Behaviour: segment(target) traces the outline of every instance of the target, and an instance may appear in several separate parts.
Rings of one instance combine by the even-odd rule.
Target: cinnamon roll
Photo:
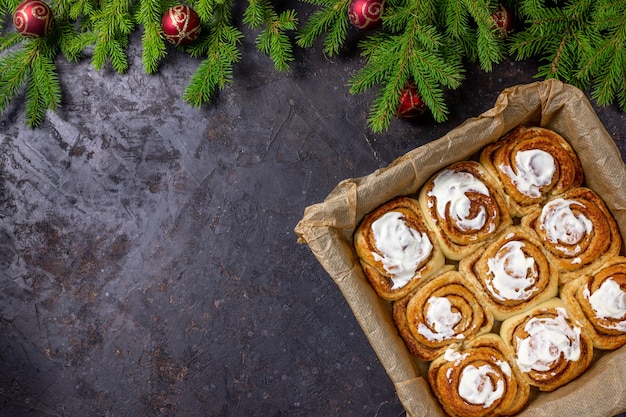
[[[497,320],[502,320],[528,309],[558,295],[558,272],[555,266],[550,263],[542,248],[542,244],[531,233],[517,226],[510,226],[494,241],[464,259],[460,263],[459,268],[476,287],[482,291],[486,302]]]
[[[530,392],[530,386],[523,379],[517,366],[508,359],[505,346],[501,338],[496,334],[491,333],[479,336],[464,344],[451,347],[430,364],[428,375],[429,382],[433,392],[448,415],[458,417],[507,416],[517,413],[524,407],[528,400]]]
[[[522,219],[522,226],[534,231],[547,250],[549,261],[558,267],[560,283],[563,284],[589,271],[609,258],[617,256],[621,248],[621,237],[616,222],[600,197],[593,190],[583,187],[579,187],[567,191],[563,194],[553,198],[541,207],[534,210]]]
[[[379,296],[387,300],[399,299],[413,290],[422,282],[438,271],[444,264],[445,258],[433,231],[429,229],[416,200],[406,197],[399,197],[388,202],[367,215],[356,230],[354,236],[354,247],[369,282]]]
[[[558,298],[553,298],[525,312],[505,320],[501,325],[500,334],[511,356],[521,371],[524,379],[531,385],[538,387],[542,391],[552,391],[562,386],[576,378],[586,370],[591,362],[593,354],[593,346],[591,338],[570,313],[563,302]]]
[[[483,309],[484,302],[473,286],[466,281],[462,274],[457,271],[448,271],[432,279],[404,298],[395,302],[393,306],[393,317],[396,325],[410,352],[422,360],[429,361],[443,353],[450,345],[462,342],[478,334],[488,333],[492,329],[494,322],[493,316],[489,310]]]
[[[484,165],[486,170],[497,179],[502,188],[511,212],[515,215],[522,216],[538,204],[542,203],[549,197],[560,194],[569,189],[582,185],[584,176],[580,160],[568,142],[556,132],[545,128],[519,126],[498,141],[486,146],[481,153],[480,162]]]
[[[611,259],[606,262],[594,273],[580,277],[566,284],[561,291],[561,298],[571,310],[573,316],[581,322],[592,338],[594,347],[604,350],[611,350],[616,349],[626,344],[626,258],[620,256]]]
[[[459,260],[475,250],[480,246],[492,239],[503,229],[513,222],[503,198],[497,190],[497,185],[491,177],[478,162],[470,161],[464,161],[452,165],[442,170],[429,179],[422,187],[419,196],[419,203],[425,215],[426,220],[435,231],[445,256],[453,260]]]

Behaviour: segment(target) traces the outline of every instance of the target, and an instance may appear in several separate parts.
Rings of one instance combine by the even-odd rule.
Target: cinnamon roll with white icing
[[[448,258],[454,260],[461,259],[495,237],[506,227],[512,223],[509,212],[494,180],[477,161],[464,161],[452,165],[442,170],[429,179],[422,187],[418,199],[427,221],[436,233],[443,251]]]
[[[407,197],[398,197],[384,204],[365,217],[354,233],[354,246],[360,262],[371,285],[379,296],[387,300],[399,299],[409,293],[443,267],[445,258],[434,233],[425,222],[417,201]]]
[[[459,269],[483,294],[487,304],[497,320],[503,320],[511,316],[524,311],[542,302],[557,296],[558,292],[558,271],[555,266],[550,263],[540,243],[533,234],[517,226],[510,226],[495,241],[483,247],[460,262]]]
[[[395,302],[393,306],[393,319],[410,352],[422,360],[429,361],[440,355],[451,345],[463,342],[479,334],[488,333],[492,329],[494,322],[493,314],[484,307],[484,301],[473,286],[459,271],[449,271],[432,279],[411,294]]]
[[[581,162],[569,143],[560,135],[554,131],[547,128],[519,126],[505,136],[492,144],[486,146],[481,152],[480,161],[488,172],[496,178],[502,188],[509,207],[513,215],[520,216],[526,214],[536,206],[551,197],[562,193],[569,189],[582,185],[584,178]]]
[[[498,335],[492,333],[479,336],[463,344],[448,348],[445,353],[434,360],[429,367],[428,378],[433,392],[448,415],[455,417],[480,417],[507,416],[515,414],[523,408],[529,399],[530,387],[522,378],[519,369],[507,356],[506,347]]]
[[[501,326],[500,334],[506,345],[512,358],[520,369],[524,378],[529,384],[537,387],[542,391],[552,391],[573,380],[585,371],[591,363],[593,355],[593,344],[591,338],[584,329],[570,313],[563,302],[558,298],[554,298],[539,305],[524,313],[512,317],[504,321]]]
[[[579,187],[570,190],[550,200],[542,206],[535,209],[522,219],[521,226],[535,232],[546,249],[550,262],[558,267],[560,283],[564,284],[581,275],[588,273],[606,260],[619,254],[621,247],[621,238],[616,221],[600,197],[591,189],[584,187]]]
[[[574,315],[588,331],[593,341],[594,347],[604,350],[611,350],[616,349],[626,344],[626,257],[618,256],[608,260],[596,271],[590,274],[581,276],[565,285],[561,291],[561,298],[568,306]]]

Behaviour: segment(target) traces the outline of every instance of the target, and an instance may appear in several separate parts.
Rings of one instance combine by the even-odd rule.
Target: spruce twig
[[[232,82],[233,64],[241,60],[241,54],[238,48],[238,44],[243,34],[231,24],[232,18],[231,12],[232,0],[226,0],[222,3],[215,5],[213,22],[208,31],[208,35],[202,36],[188,50],[193,57],[206,56],[194,73],[182,96],[185,101],[196,107],[210,102],[216,90],[224,88],[228,83]]]
[[[126,50],[129,44],[129,36],[133,29],[135,24],[132,16],[132,5],[131,0],[102,0],[102,7],[92,14],[90,18],[93,26],[92,29],[97,35],[97,39],[92,54],[92,64],[96,70],[102,69],[108,59],[114,69],[119,73],[123,73],[127,71],[128,67],[128,59],[126,55]]]
[[[142,61],[144,69],[148,74],[154,74],[158,69],[159,63],[167,54],[166,47],[161,32],[161,20],[164,10],[159,0],[139,0],[139,6],[135,17],[138,24],[142,25],[143,29],[142,40]]]
[[[448,112],[443,93],[443,88],[458,88],[464,75],[460,56],[454,53],[447,47],[444,38],[435,25],[435,19],[429,4],[413,3],[386,9],[384,24],[387,29],[396,33],[379,32],[359,44],[368,60],[364,67],[349,80],[350,93],[357,94],[381,84],[381,88],[372,105],[368,121],[373,131],[378,132],[388,129],[397,108],[402,91],[410,80],[414,82],[423,100],[431,111],[436,122],[446,120]]]
[[[349,23],[347,12],[350,0],[301,0],[305,2],[321,6],[319,10],[315,12],[305,24],[297,36],[297,44],[305,49],[311,47],[318,38],[326,34],[323,44],[323,52],[329,56],[333,56],[338,54],[340,49],[344,44],[346,39]]]
[[[278,14],[268,0],[249,0],[249,4],[244,14],[243,22],[253,29],[265,28],[257,37],[257,49],[270,57],[274,63],[276,70],[281,71],[287,71],[289,68],[289,63],[294,60],[291,42],[285,31],[297,30],[297,17],[295,11],[288,10]]]

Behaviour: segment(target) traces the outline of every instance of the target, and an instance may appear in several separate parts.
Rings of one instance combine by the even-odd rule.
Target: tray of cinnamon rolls
[[[427,379],[432,392],[449,416],[512,416],[524,408],[533,390],[551,392],[567,384],[585,372],[592,362],[595,350],[614,350],[626,344],[626,257],[621,255],[622,241],[618,225],[601,197],[585,185],[584,173],[578,155],[561,135],[548,128],[520,125],[496,141],[482,148],[474,158],[455,162],[435,172],[415,193],[392,198],[366,215],[354,231],[353,245],[368,282],[380,298],[392,304],[393,323],[410,353],[428,364]]]
[[[626,165],[617,147],[582,91],[556,80],[548,80],[504,89],[493,108],[449,131],[445,136],[405,153],[389,165],[363,177],[343,179],[322,202],[307,207],[295,230],[301,243],[306,243],[341,292],[386,371],[408,416],[453,416],[612,417],[626,410],[626,247]]]

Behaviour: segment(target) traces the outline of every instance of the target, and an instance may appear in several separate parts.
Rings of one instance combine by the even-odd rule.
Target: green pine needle
[[[304,48],[308,48],[312,46],[316,40],[326,33],[323,50],[329,56],[337,55],[346,40],[349,23],[347,12],[351,0],[309,0],[307,2],[322,6],[319,10],[315,12],[301,29],[296,38],[298,45]]]
[[[160,0],[139,0],[139,7],[135,16],[137,23],[143,26],[142,43],[142,61],[144,69],[149,75],[157,72],[160,62],[167,54],[166,47],[162,36],[161,27],[161,20],[163,12]]]
[[[8,107],[10,103],[18,94],[24,85],[30,70],[30,54],[25,49],[21,49],[2,56],[0,59],[0,113],[4,112]]]
[[[233,64],[241,60],[241,54],[238,48],[239,41],[244,35],[231,24],[231,0],[214,6],[216,15],[222,17],[215,20],[209,31],[208,36],[204,37],[198,42],[189,47],[189,53],[193,56],[205,55],[206,57],[194,73],[183,94],[183,99],[193,106],[198,107],[205,103],[209,103],[217,90],[222,89],[228,84],[232,82],[233,72]]]
[[[600,105],[616,103],[622,111],[626,111],[626,1],[622,0],[461,0],[386,0],[382,28],[374,32],[362,32],[358,46],[365,63],[348,81],[351,94],[359,94],[375,88],[376,94],[367,120],[374,131],[379,132],[389,127],[403,89],[409,81],[413,82],[437,122],[445,121],[449,112],[445,102],[446,90],[459,88],[464,76],[463,61],[477,62],[483,70],[489,71],[508,54],[520,60],[538,57],[537,78],[557,78],[582,88],[591,87],[591,96]],[[12,30],[10,17],[21,0],[0,0],[0,113],[4,112],[18,95],[25,93],[26,124],[36,127],[44,120],[46,111],[57,109],[61,103],[61,91],[55,65],[59,54],[74,62],[90,54],[92,67],[99,70],[108,65],[121,74],[128,69],[129,35],[140,26],[142,32],[142,63],[146,73],[156,73],[167,50],[161,27],[161,16],[176,0],[50,0],[54,18],[51,32],[42,39],[27,39]],[[300,0],[318,7],[300,27],[294,10],[279,11],[271,0],[248,0],[241,22],[255,32],[257,49],[269,57],[278,71],[287,71],[294,58],[291,31],[295,31],[295,44],[308,49],[320,39],[324,54],[337,56],[344,47],[350,27],[348,16],[349,0]],[[195,107],[210,102],[217,91],[233,81],[233,66],[241,60],[240,43],[243,35],[233,22],[234,0],[191,0],[187,3],[199,14],[203,28],[201,36],[192,44],[180,49],[202,60],[183,93],[183,99]],[[501,2],[523,22],[523,26],[505,40],[499,38],[490,16]]]
[[[275,69],[279,71],[287,71],[289,68],[289,63],[294,60],[293,52],[291,42],[286,32],[297,29],[297,17],[295,11],[290,10],[277,14],[272,5],[267,0],[249,0],[249,4],[244,14],[243,22],[253,29],[265,28],[257,37],[257,49],[270,57],[274,63]]]

